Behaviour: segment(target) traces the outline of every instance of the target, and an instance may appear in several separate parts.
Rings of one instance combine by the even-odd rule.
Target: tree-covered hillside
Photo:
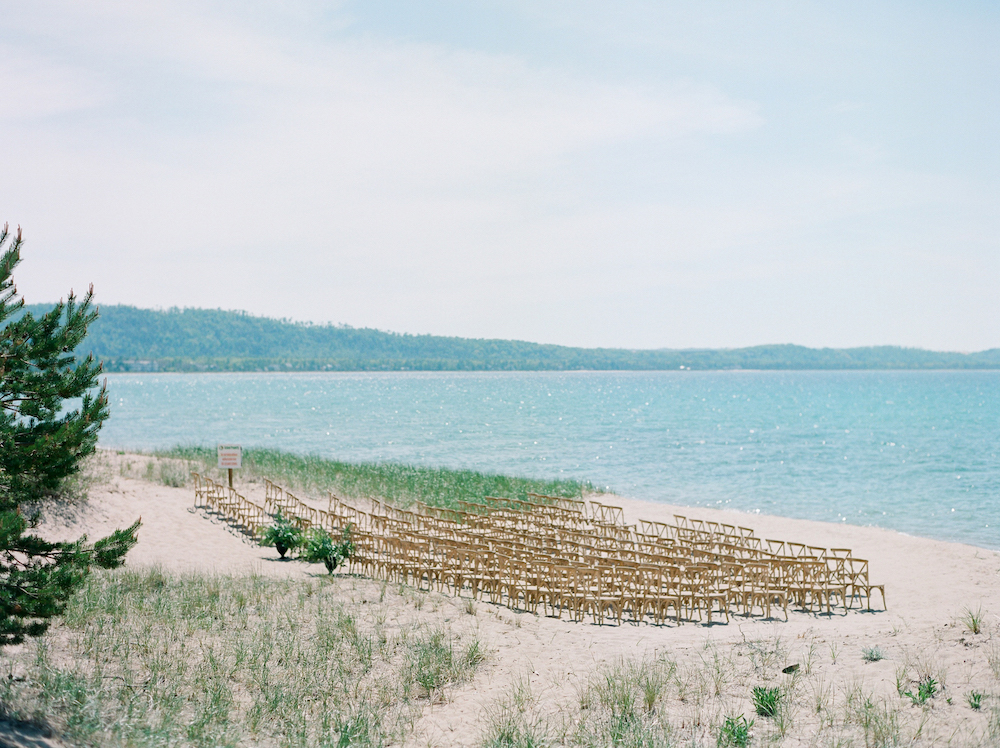
[[[737,349],[644,350],[575,348],[515,341],[398,334],[371,329],[301,323],[253,316],[242,312],[202,309],[147,310],[128,306],[104,306],[79,350],[82,354],[91,351],[112,371],[156,368],[161,371],[357,370],[552,370],[761,369],[899,369],[1000,368],[1000,348],[971,354],[937,352],[889,346],[843,349],[813,349],[792,345],[771,345]],[[52,305],[29,306],[36,314]]]

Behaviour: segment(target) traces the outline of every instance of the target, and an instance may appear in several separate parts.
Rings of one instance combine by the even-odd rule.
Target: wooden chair
[[[697,610],[699,622],[701,618],[701,610],[705,609],[708,623],[711,626],[713,610],[716,604],[719,608],[719,612],[725,615],[727,622],[729,621],[729,598],[728,591],[719,587],[721,569],[718,564],[698,564],[685,568],[684,590],[691,615]]]
[[[566,610],[572,620],[576,622],[582,621],[590,607],[591,589],[593,585],[593,570],[585,567],[569,566],[559,568],[564,582],[564,587],[560,595],[561,608]]]
[[[787,590],[780,588],[784,581],[776,573],[778,569],[774,561],[750,561],[743,564],[742,575],[742,583],[740,590],[745,614],[752,615],[754,609],[760,607],[761,615],[769,619],[771,618],[771,608],[776,602],[780,604],[785,614],[785,620],[788,621],[788,595]]]
[[[867,601],[867,609],[871,611],[871,592],[874,588],[879,590],[882,597],[884,611],[887,610],[884,585],[870,583],[868,575],[868,560],[849,557],[845,559],[848,578],[850,579],[851,595],[851,601],[861,593]]]

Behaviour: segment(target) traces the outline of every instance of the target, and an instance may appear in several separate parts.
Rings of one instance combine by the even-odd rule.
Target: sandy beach
[[[676,666],[676,682],[665,717],[698,745],[714,745],[713,731],[725,716],[755,716],[749,693],[755,685],[787,685],[793,677],[795,698],[790,724],[780,731],[768,720],[756,715],[755,740],[783,745],[866,745],[859,728],[835,717],[861,695],[889,706],[898,717],[900,745],[989,745],[989,721],[1000,700],[1000,553],[971,546],[912,537],[880,529],[657,504],[603,495],[600,502],[622,506],[628,523],[642,519],[671,522],[675,513],[753,528],[757,535],[819,546],[852,548],[855,557],[870,559],[870,581],[885,585],[888,611],[875,592],[873,610],[852,610],[830,616],[790,610],[789,620],[733,617],[730,623],[669,625],[632,624],[599,626],[514,611],[504,607],[399,587],[350,575],[340,575],[341,594],[354,605],[381,606],[388,621],[417,618],[449,629],[458,638],[473,632],[488,646],[489,656],[471,681],[454,687],[424,706],[408,744],[465,747],[480,744],[491,713],[515,697],[525,717],[557,727],[577,720],[583,689],[617,663],[667,656]],[[139,478],[152,457],[101,453],[88,503],[58,515],[49,513],[41,530],[50,538],[98,537],[142,517],[138,546],[129,555],[128,566],[158,566],[173,572],[197,571],[234,575],[258,574],[313,579],[323,566],[279,560],[275,549],[259,547],[194,506],[193,489],[169,487]],[[920,707],[898,693],[929,674],[940,684],[940,693]],[[962,621],[969,610],[982,612],[982,632],[974,635]],[[241,482],[236,487],[249,498],[263,498],[263,485]],[[975,711],[966,702],[971,690],[985,694],[982,709]],[[885,658],[866,662],[862,651],[877,648]],[[781,673],[789,665],[800,665],[794,676]]]

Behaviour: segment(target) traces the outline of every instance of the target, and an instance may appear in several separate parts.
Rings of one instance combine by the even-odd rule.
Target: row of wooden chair
[[[259,539],[264,527],[274,519],[267,509],[245,498],[229,486],[215,482],[211,478],[195,473],[191,473],[195,489],[195,504],[206,508],[237,527],[254,539]]]
[[[696,561],[699,549],[703,556],[719,555],[706,548],[714,537],[716,549],[726,545],[719,538],[731,540],[740,544],[727,548],[759,562],[756,567],[747,566],[748,573],[733,586],[728,586],[725,592],[739,608],[761,608],[763,614],[770,615],[769,604],[778,602],[786,609],[789,600],[809,609],[814,607],[831,612],[837,604],[849,608],[856,596],[869,597],[872,588],[885,589],[880,585],[867,585],[867,562],[859,559],[843,560],[851,555],[849,549],[832,549],[831,553],[815,547],[800,546],[808,550],[795,556],[779,555],[781,549],[770,540],[769,550],[763,550],[763,545],[750,528],[700,526],[695,520],[679,522],[668,529],[662,525],[654,535],[648,533],[653,523],[642,523],[647,532],[619,532],[618,537],[631,537],[630,541],[614,542],[615,556],[609,559],[608,548],[599,546],[603,536],[591,535],[587,547],[592,555],[601,555],[604,562],[611,560],[621,563],[638,560],[622,550],[623,546],[643,540],[664,542],[663,538],[671,536],[677,539],[659,551]],[[463,502],[460,506],[474,511],[443,510],[417,505],[430,518],[459,522],[467,533],[482,536],[486,504]],[[537,550],[543,550],[541,562],[555,557],[559,554],[544,542],[553,539],[537,532],[542,525],[536,525],[534,534],[523,539],[534,543]],[[596,523],[621,523],[620,508],[599,505],[591,516]],[[503,517],[488,536],[495,540],[516,538],[518,533],[510,529],[509,518],[496,511],[491,518]],[[685,545],[685,530],[700,533],[699,538]],[[412,521],[413,513],[392,510],[399,519]],[[572,545],[565,537],[570,531],[563,528],[563,552]],[[551,510],[549,505],[530,506],[532,511]],[[661,566],[674,559],[659,558]],[[730,564],[741,560],[729,555]],[[799,545],[791,544],[794,553],[798,552]],[[619,530],[630,530],[618,524]]]
[[[575,621],[589,615],[596,621],[648,618],[661,624],[672,610],[674,621],[718,614],[728,619],[730,612],[770,617],[775,604],[787,615],[788,603],[810,610],[849,609],[857,598],[870,602],[871,591],[878,588],[885,604],[884,586],[869,584],[867,560],[853,558],[849,549],[828,549],[757,538],[750,528],[712,523],[677,515],[673,524],[640,520],[638,525],[625,525],[623,509],[603,504],[531,494],[528,501],[490,497],[473,502],[457,501],[458,509],[441,509],[417,502],[415,513],[374,500],[368,513],[330,494],[327,512],[313,508],[271,481],[265,481],[265,506],[260,507],[208,479],[196,480],[196,491],[214,510],[258,533],[264,516],[281,513],[304,529],[317,525],[332,533],[351,525],[356,552],[350,563],[354,570],[370,576],[479,597],[516,608],[569,615]]]

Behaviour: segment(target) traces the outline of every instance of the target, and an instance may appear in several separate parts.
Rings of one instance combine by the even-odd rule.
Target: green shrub
[[[295,550],[301,546],[302,540],[302,531],[278,512],[275,516],[273,523],[265,529],[261,539],[261,544],[265,546],[273,546],[277,548],[280,556],[284,558],[286,551]]]
[[[334,543],[330,534],[321,528],[311,528],[305,536],[300,557],[307,562],[314,563],[322,562],[326,565],[328,572],[332,572],[343,561],[350,558],[355,548],[351,539],[351,528],[348,526],[343,529],[340,543]]]

